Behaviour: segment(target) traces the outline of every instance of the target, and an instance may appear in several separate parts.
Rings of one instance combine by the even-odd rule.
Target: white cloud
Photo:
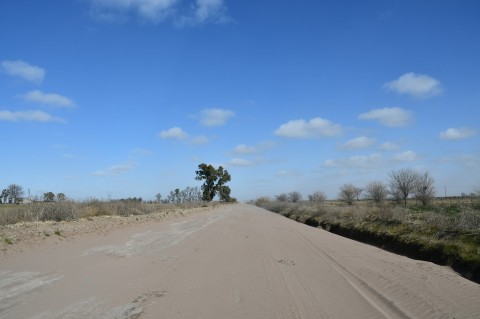
[[[369,147],[375,143],[377,139],[371,138],[369,138],[365,136],[361,136],[347,141],[345,144],[341,145],[341,148],[346,150],[359,149],[364,149]]]
[[[418,159],[418,155],[414,152],[410,150],[404,152],[395,154],[392,159],[394,160],[392,161],[403,162],[407,162],[414,161]]]
[[[268,161],[264,158],[262,157],[258,157],[256,158],[251,160],[240,158],[234,158],[227,162],[225,166],[232,167],[230,166],[245,167],[251,167],[266,163]]]
[[[265,141],[253,146],[251,146],[243,144],[237,145],[232,152],[232,154],[237,155],[249,155],[261,153],[261,152],[266,151],[274,147],[274,143],[270,141]]]
[[[179,19],[177,24],[180,26],[187,25],[195,25],[204,24],[209,22],[216,23],[225,23],[231,21],[227,14],[227,9],[225,5],[223,0],[197,0],[193,6],[193,13],[189,15],[183,16]]]
[[[341,125],[333,123],[325,119],[317,117],[312,119],[308,121],[302,119],[298,120],[293,120],[281,125],[278,129],[274,131],[274,134],[279,136],[291,138],[304,138],[327,137],[338,136],[342,134],[342,129]]]
[[[249,160],[245,159],[238,158],[234,158],[229,161],[227,165],[230,166],[231,166],[250,167],[255,165],[254,161]]]
[[[107,169],[94,172],[93,175],[98,176],[116,176],[126,172],[134,168],[136,166],[135,165],[131,163],[126,163],[128,164],[124,164],[114,165],[107,168]]]
[[[223,125],[227,122],[230,117],[236,116],[234,112],[230,110],[221,109],[217,108],[211,108],[207,109],[204,109],[201,113],[201,124],[205,126],[219,126]]]
[[[476,131],[471,128],[463,127],[461,128],[449,128],[446,130],[440,133],[439,138],[445,140],[456,140],[469,138],[475,135]]]
[[[29,102],[33,102],[45,104],[53,106],[64,107],[75,107],[73,101],[64,96],[59,95],[54,93],[45,93],[38,90],[34,90],[27,93],[22,97]]]
[[[15,60],[13,61],[5,60],[1,62],[2,69],[8,74],[12,76],[19,77],[25,80],[39,84],[42,82],[45,76],[45,70],[39,67],[30,64],[21,60]]]
[[[53,122],[66,123],[65,120],[51,115],[45,112],[37,110],[25,111],[20,111],[14,112],[6,110],[2,110],[0,113],[0,120],[16,122],[20,121],[39,122]]]
[[[195,136],[192,140],[192,144],[197,145],[202,145],[210,143],[210,139],[207,136],[201,135],[197,136]]]
[[[192,26],[210,23],[222,23],[231,21],[227,14],[227,9],[223,0],[198,0],[194,1],[178,0],[90,0],[91,4],[91,13],[94,18],[109,22],[118,22],[122,23],[128,20],[131,15],[136,15],[145,20],[155,23],[161,22],[170,17],[177,26]]]
[[[394,151],[399,149],[399,145],[391,142],[386,142],[381,145],[380,144],[380,149],[384,151]]]
[[[397,79],[393,81],[385,83],[384,87],[399,94],[406,94],[416,98],[425,98],[436,95],[441,93],[442,91],[441,85],[439,81],[427,75],[417,74],[411,72],[405,74],[401,76]]]
[[[368,168],[377,167],[383,163],[383,159],[382,155],[375,153],[367,156],[360,155],[354,156],[344,159],[329,159],[324,162],[324,166],[330,168]]]
[[[283,178],[294,178],[303,176],[304,175],[300,172],[295,170],[279,170],[275,175],[275,176]]]
[[[180,128],[178,127],[174,127],[167,130],[161,131],[162,132],[158,133],[158,137],[159,137],[163,139],[173,139],[182,140],[187,138],[188,136],[188,134]]]
[[[258,151],[257,150],[255,146],[250,146],[243,144],[239,144],[241,145],[236,146],[232,152],[233,154],[242,155],[254,154]]]
[[[359,114],[358,118],[362,120],[374,120],[379,122],[380,124],[391,127],[396,127],[405,126],[409,124],[413,121],[413,116],[411,112],[407,110],[397,107],[387,108],[375,109],[365,113]]]
[[[142,18],[152,22],[159,22],[165,19],[168,15],[172,14],[175,6],[180,1],[176,0],[90,0],[92,5],[91,10],[92,16],[98,19],[113,22],[123,22],[128,20],[128,14],[133,13],[137,14]]]
[[[210,19],[214,18],[219,15],[221,15],[221,12],[224,8],[223,0],[197,0],[196,3],[197,6],[195,14],[196,17],[199,22],[204,22]]]

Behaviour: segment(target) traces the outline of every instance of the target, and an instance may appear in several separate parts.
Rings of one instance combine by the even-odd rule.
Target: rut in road
[[[122,319],[175,318],[289,318],[478,318],[480,311],[480,286],[457,275],[447,268],[397,255],[301,224],[250,205],[236,204],[167,222],[151,223],[111,233],[107,236],[79,238],[54,245],[47,245],[0,260],[0,318],[118,318]]]

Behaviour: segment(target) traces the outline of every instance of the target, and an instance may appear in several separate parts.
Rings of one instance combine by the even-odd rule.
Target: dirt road
[[[159,223],[150,223],[112,232],[105,236],[79,237],[45,245],[0,258],[0,318],[143,318],[263,318],[466,318],[480,318],[480,285],[468,281],[444,267],[399,256],[317,229],[309,227],[249,205],[238,204]]]

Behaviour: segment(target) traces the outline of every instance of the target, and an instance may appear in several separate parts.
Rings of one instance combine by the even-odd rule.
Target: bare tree
[[[162,196],[161,193],[158,193],[155,195],[157,203],[160,203],[161,201]]]
[[[477,197],[480,197],[480,186],[476,186],[478,187],[475,187],[473,192],[472,194]]]
[[[317,191],[312,194],[308,196],[310,202],[317,203],[323,203],[326,199],[327,197],[325,193],[320,191]]]
[[[15,204],[17,201],[17,199],[21,198],[21,197],[24,193],[22,186],[16,184],[12,184],[8,186],[7,190],[7,194],[13,198]]]
[[[288,195],[286,193],[282,193],[280,194],[275,196],[275,199],[280,202],[284,202],[288,201]]]
[[[432,200],[435,196],[434,179],[428,174],[430,173],[426,172],[422,175],[417,175],[415,186],[413,190],[413,193],[416,199],[420,201],[422,205],[427,206]]]
[[[388,190],[386,184],[380,181],[373,181],[368,184],[365,190],[365,194],[364,197],[373,201],[374,203],[379,204],[384,201],[388,194]]]
[[[392,171],[389,175],[389,183],[390,191],[393,197],[398,199],[402,198],[405,208],[407,205],[407,200],[410,194],[414,191],[416,184],[418,173],[413,170],[409,169],[403,169],[398,171]]]
[[[355,187],[355,195],[358,202],[359,199],[361,194],[364,190],[364,189],[357,187]]]
[[[288,197],[289,201],[295,203],[301,200],[302,198],[302,197],[301,193],[297,191],[293,191],[288,194]]]
[[[358,188],[354,186],[351,184],[344,184],[340,189],[339,199],[346,202],[348,205],[352,205],[355,199],[356,199],[357,193]]]

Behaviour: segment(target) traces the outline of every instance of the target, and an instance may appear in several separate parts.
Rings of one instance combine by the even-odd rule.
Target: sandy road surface
[[[90,236],[51,245],[46,244],[26,252],[6,256],[0,259],[0,318],[221,318],[480,318],[480,285],[467,281],[447,268],[399,256],[301,224],[252,206],[237,204],[164,222],[145,224],[113,232],[105,236]]]

